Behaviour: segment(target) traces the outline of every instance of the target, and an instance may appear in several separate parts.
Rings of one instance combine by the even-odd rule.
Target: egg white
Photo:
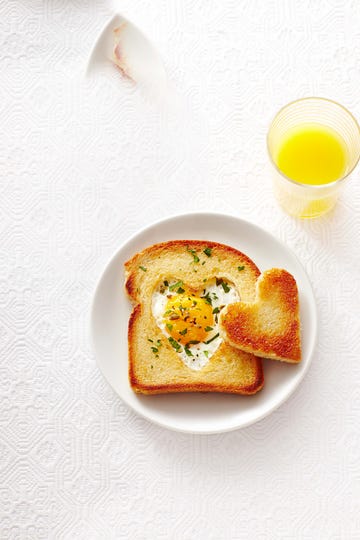
[[[177,353],[186,366],[194,370],[200,370],[204,367],[223,341],[219,335],[209,343],[201,343],[188,345],[187,349],[191,352],[193,356],[188,356],[184,350],[184,348],[180,343],[181,349]],[[236,302],[240,301],[240,296],[233,283],[224,279],[222,280],[229,288],[228,292],[225,292],[225,288],[215,278],[207,281],[201,293],[202,297],[209,295],[213,309],[217,308],[221,309],[227,305]],[[166,305],[171,297],[176,297],[178,293],[170,291],[170,287],[178,280],[171,280],[166,287],[162,281],[152,295],[152,312],[157,324],[167,338],[172,337],[167,329],[163,318],[166,310]],[[214,315],[214,319],[213,330],[207,334],[207,341],[219,334],[218,315]],[[203,352],[207,350],[207,355]]]

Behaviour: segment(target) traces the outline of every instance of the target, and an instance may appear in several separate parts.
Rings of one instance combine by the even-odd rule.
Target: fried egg
[[[219,334],[218,323],[219,314],[222,308],[231,303],[238,302],[240,297],[233,283],[224,279],[214,278],[205,282],[203,290],[195,291],[184,285],[181,280],[164,281],[159,284],[152,297],[152,312],[157,324],[167,338],[174,350],[178,353],[185,365],[194,370],[202,369],[221,344],[222,340]]]

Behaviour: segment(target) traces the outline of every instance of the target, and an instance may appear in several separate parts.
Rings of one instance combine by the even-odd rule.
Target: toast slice
[[[256,300],[250,302],[242,301],[225,307],[220,316],[220,333],[229,344],[242,350],[263,357],[291,363],[297,363],[301,361],[301,347],[298,291],[296,282],[293,276],[284,269],[273,268],[262,273],[256,284]]]
[[[186,365],[158,324],[153,314],[152,301],[153,296],[160,284],[180,281],[195,291],[203,290],[205,280],[216,278],[233,283],[242,301],[250,302],[255,299],[255,288],[257,279],[260,273],[257,267],[247,256],[232,248],[215,242],[177,240],[154,245],[137,254],[125,264],[125,289],[134,305],[128,328],[129,378],[132,389],[136,392],[146,394],[155,394],[175,392],[221,392],[239,394],[254,394],[262,388],[264,380],[261,360],[253,355],[237,349],[220,339],[220,344],[204,366],[197,370],[192,369]]]

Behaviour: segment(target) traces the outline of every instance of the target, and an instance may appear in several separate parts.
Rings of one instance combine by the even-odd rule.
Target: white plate
[[[144,229],[128,240],[117,252],[107,265],[96,289],[92,309],[92,334],[98,364],[105,377],[118,395],[136,412],[159,425],[183,432],[208,434],[229,431],[252,424],[272,412],[292,394],[303,378],[310,364],[316,340],[317,326],[316,306],[310,282],[301,264],[288,248],[274,237],[257,226],[241,219],[227,215],[208,213],[197,213],[172,217],[156,223]],[[137,252],[154,243],[174,239],[193,239],[217,241],[234,247],[250,256],[261,270],[276,267],[285,268],[294,275],[299,288],[303,359],[300,364],[294,365],[268,360],[263,361],[265,384],[263,390],[253,396],[244,396],[209,393],[169,394],[153,396],[137,395],[132,391],[128,381],[127,334],[128,319],[131,311],[131,305],[124,292],[124,262]]]

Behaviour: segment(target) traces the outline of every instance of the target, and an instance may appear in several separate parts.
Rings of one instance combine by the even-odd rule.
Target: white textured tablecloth
[[[360,538],[360,346],[360,254],[360,197],[359,170],[348,184],[334,213],[323,219],[303,223],[286,216],[274,202],[269,179],[265,140],[267,125],[280,106],[303,95],[319,95],[338,100],[360,118],[360,2],[335,1],[161,1],[133,0],[118,2],[118,9],[147,33],[163,57],[178,106],[164,109],[148,103],[122,79],[95,78],[84,83],[83,70],[94,39],[111,12],[111,5],[101,0],[2,0],[0,7],[0,392],[0,539],[245,539],[354,540]],[[250,219],[282,239],[300,258],[314,286],[320,323],[319,340],[311,368],[297,392],[272,415],[245,430],[214,436],[191,436],[164,430],[133,414],[112,391],[96,367],[89,339],[89,308],[94,286],[108,258],[132,233],[160,217],[192,210],[217,210]]]

